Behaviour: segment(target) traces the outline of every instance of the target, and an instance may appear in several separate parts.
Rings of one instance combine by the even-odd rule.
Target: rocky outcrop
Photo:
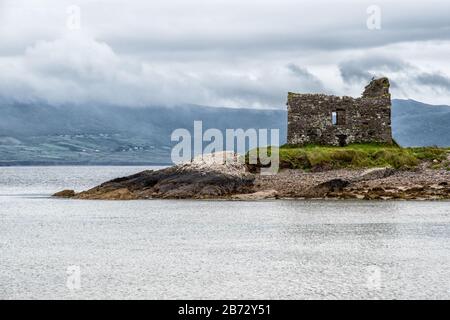
[[[392,168],[382,167],[384,168],[371,168],[364,171],[359,175],[354,178],[353,178],[351,182],[354,183],[359,181],[363,181],[381,179],[386,178],[394,174],[395,174],[396,170]]]
[[[173,199],[196,199],[223,198],[233,194],[251,192],[255,176],[247,172],[245,165],[241,164],[236,154],[220,153],[195,159],[191,162],[156,171],[148,170],[126,177],[118,178],[104,183],[89,190],[72,195],[73,198],[80,199],[130,200],[135,199],[168,198]],[[58,192],[55,196],[60,196]]]
[[[257,176],[254,187],[258,190],[272,189],[277,191],[277,198],[291,198],[302,199],[319,198],[381,200],[397,199],[416,200],[431,200],[450,199],[450,171],[425,168],[414,170],[397,170],[390,168],[376,168],[364,170],[355,170],[343,169],[318,172],[308,172],[300,170],[290,169],[282,170],[279,174],[272,176]]]
[[[319,198],[327,196],[329,193],[334,192],[340,192],[351,183],[347,180],[346,180],[338,178],[336,179],[332,179],[321,183],[310,188],[305,192],[305,196],[309,198]]]
[[[70,190],[66,189],[68,190],[63,190],[54,194],[53,196],[55,197],[66,198],[71,198],[75,196],[75,192],[74,190]]]
[[[118,178],[104,183],[87,191],[76,193],[72,190],[66,190],[56,193],[56,197],[83,199],[127,200],[160,198],[167,199],[214,199],[253,200],[297,198],[326,198],[379,200],[398,199],[419,200],[450,199],[450,171],[443,169],[436,170],[426,167],[422,167],[415,170],[397,170],[390,168],[374,168],[365,170],[343,169],[318,172],[307,172],[302,170],[288,169],[281,170],[277,175],[262,175],[250,173],[235,154],[217,154],[201,158],[197,158],[190,162],[156,171],[148,170],[126,177]]]
[[[329,194],[330,197],[349,199],[356,198],[354,199],[377,200],[389,200],[393,199],[406,200],[435,200],[450,199],[450,188],[447,182],[441,182],[437,184],[432,184],[428,183],[404,186],[384,185],[386,186],[368,186],[363,188],[356,186],[342,192]]]
[[[245,200],[250,201],[255,200],[274,199],[278,198],[278,192],[275,190],[271,189],[269,190],[265,190],[254,192],[255,193],[241,194],[234,195],[233,194],[232,199],[239,200]]]
[[[353,184],[358,182],[367,181],[371,181],[376,180],[383,179],[392,175],[397,171],[392,168],[372,168],[363,171],[359,173],[356,173],[352,176],[344,178],[333,178],[324,182],[322,182],[307,189],[305,192],[304,196],[310,198],[319,198],[326,197],[332,195],[338,195],[342,193],[347,188]]]

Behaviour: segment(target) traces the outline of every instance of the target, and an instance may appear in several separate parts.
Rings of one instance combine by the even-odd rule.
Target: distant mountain
[[[165,164],[170,163],[170,150],[174,144],[170,140],[171,132],[177,128],[185,128],[192,131],[194,120],[203,120],[203,129],[217,128],[223,131],[227,128],[257,128],[280,128],[280,138],[282,145],[286,140],[287,120],[286,110],[264,110],[219,108],[190,105],[166,107],[132,108],[101,105],[91,106],[54,106],[42,104],[16,104],[0,102],[0,165],[35,164]],[[393,100],[392,114],[394,138],[403,146],[440,145],[438,146],[450,146],[450,106],[433,106],[410,100]]]
[[[192,132],[194,120],[202,120],[204,131],[210,128],[217,128],[224,132],[228,128],[280,128],[280,137],[286,137],[286,112],[281,110],[265,110],[218,108],[189,105],[173,107],[158,107],[136,108],[109,106],[64,106],[9,104],[0,104],[0,165],[37,164],[169,164],[172,146],[176,144],[170,138],[172,131],[177,128],[185,128]]]
[[[442,105],[430,105],[412,100],[393,100],[392,113],[392,118],[393,136],[400,145],[405,146],[450,146],[450,106]]]

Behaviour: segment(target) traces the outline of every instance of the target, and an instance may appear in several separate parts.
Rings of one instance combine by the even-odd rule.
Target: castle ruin
[[[391,126],[391,97],[389,91],[390,84],[388,78],[373,79],[358,99],[346,96],[342,97],[320,94],[306,94],[288,93],[288,135],[287,140],[288,144],[300,145],[313,144],[343,146],[353,143],[363,143],[372,142],[393,144]]]

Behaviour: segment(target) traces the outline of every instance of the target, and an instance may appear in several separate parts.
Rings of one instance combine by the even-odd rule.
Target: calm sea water
[[[89,201],[52,199],[48,195],[65,188],[86,189],[108,179],[141,171],[139,167],[16,167],[0,169],[0,299],[65,299],[106,298],[169,299],[268,298],[281,299],[348,298],[405,298],[450,299],[450,202],[369,202],[347,201],[275,201],[253,202],[152,200],[146,201]]]

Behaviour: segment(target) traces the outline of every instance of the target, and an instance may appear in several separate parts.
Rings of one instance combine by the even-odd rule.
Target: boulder
[[[67,190],[63,190],[52,195],[54,197],[67,198],[71,198],[75,196],[75,191],[73,190],[65,189]]]
[[[276,199],[279,193],[275,190],[262,190],[264,191],[253,192],[255,193],[242,194],[234,195],[233,194],[232,199],[239,200],[257,200],[272,199]]]
[[[352,179],[352,183],[357,182],[371,180],[381,179],[386,178],[394,174],[396,171],[395,169],[387,167],[383,167],[381,168],[374,168],[368,169],[361,173],[359,176]]]
[[[350,185],[350,181],[339,178],[335,178],[337,179],[332,179],[319,184],[315,186],[314,186],[306,191],[306,196],[314,198],[318,198],[327,196],[327,194],[332,193],[343,192],[344,188]]]

